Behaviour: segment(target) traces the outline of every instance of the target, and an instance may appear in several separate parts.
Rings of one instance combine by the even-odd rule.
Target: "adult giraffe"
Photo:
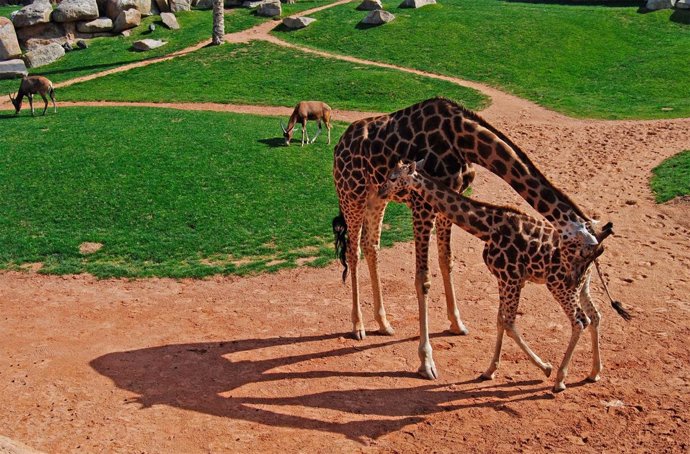
[[[334,150],[334,179],[339,201],[340,213],[333,221],[333,229],[336,236],[336,248],[341,247],[341,260],[345,268],[343,280],[350,268],[352,287],[352,316],[354,337],[362,340],[366,335],[360,307],[357,269],[360,243],[369,268],[373,291],[375,317],[381,333],[392,334],[393,330],[386,317],[377,266],[379,243],[384,211],[389,199],[405,203],[412,209],[416,258],[415,286],[418,299],[420,331],[419,355],[421,364],[418,372],[429,379],[438,378],[428,331],[428,307],[427,294],[430,287],[428,272],[428,252],[431,229],[436,226],[439,262],[444,285],[450,331],[457,334],[467,334],[458,310],[451,275],[452,260],[450,247],[452,222],[431,209],[417,193],[397,193],[386,200],[378,194],[388,174],[400,160],[415,161],[424,160],[423,171],[457,192],[463,192],[475,178],[472,164],[481,165],[505,180],[533,207],[548,219],[566,240],[580,235],[586,244],[596,244],[598,239],[590,233],[592,222],[571,199],[553,185],[514,143],[476,114],[447,99],[433,98],[390,114],[361,120],[350,124]]]

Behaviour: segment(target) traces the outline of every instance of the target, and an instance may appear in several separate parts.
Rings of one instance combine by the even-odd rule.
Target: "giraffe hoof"
[[[591,374],[591,375],[587,377],[586,381],[591,383],[595,383],[599,381],[600,380],[600,376],[597,372],[597,374]]]
[[[366,331],[363,329],[355,329],[353,332],[353,336],[356,340],[360,341],[365,339],[366,337]]]
[[[396,333],[392,326],[388,325],[381,327],[378,331],[379,335],[392,336]]]
[[[558,393],[563,392],[566,388],[565,384],[561,382],[562,383],[556,383],[552,389],[553,393]]]
[[[487,372],[483,373],[477,378],[482,381],[486,381],[493,380],[495,377],[495,373],[488,374]]]
[[[431,364],[423,365],[418,369],[418,373],[425,379],[434,380],[438,378],[438,373],[435,364],[432,362]]]
[[[456,335],[460,335],[464,336],[469,334],[469,330],[463,325],[455,325],[451,324],[451,326],[448,331],[452,334]]]
[[[545,368],[544,371],[545,375],[547,378],[550,377],[551,374],[553,369],[552,365],[549,363],[547,363]]]

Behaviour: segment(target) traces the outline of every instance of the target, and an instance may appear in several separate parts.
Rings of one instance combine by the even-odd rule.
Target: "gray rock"
[[[191,9],[191,4],[190,0],[169,0],[170,7],[170,11],[174,13],[174,12],[185,11],[190,11]]]
[[[25,27],[43,23],[49,23],[52,11],[52,5],[46,0],[38,0],[31,4],[20,9],[14,17],[13,22],[15,28]]]
[[[87,22],[81,22],[77,23],[77,31],[84,33],[94,33],[107,32],[113,30],[113,23],[111,19],[107,17],[100,17],[100,18]]]
[[[65,50],[59,43],[52,43],[35,49],[24,54],[23,58],[28,68],[34,68],[47,65],[61,58],[65,55]]]
[[[357,11],[358,10],[370,11],[383,9],[382,5],[381,0],[363,0],[361,4],[357,7]]]
[[[19,59],[11,59],[13,60],[0,61],[0,79],[8,79],[22,77],[28,74],[27,70],[26,65],[23,60]]]
[[[247,0],[249,1],[244,1],[242,4],[243,7],[248,8],[256,8],[260,6],[264,1],[265,0]]]
[[[124,11],[131,9],[137,9],[138,4],[138,0],[107,0],[106,9],[106,15],[113,20],[114,20]]]
[[[132,45],[133,48],[139,51],[145,51],[154,49],[162,46],[168,43],[165,41],[150,39],[142,39],[144,40],[135,41]]]
[[[151,24],[150,23],[148,27],[149,33],[150,33],[154,32],[156,28],[156,25],[152,23]]]
[[[141,14],[138,10],[134,9],[127,9],[129,10],[122,11],[119,16],[115,19],[113,27],[113,31],[118,32],[136,27],[141,23]]]
[[[690,9],[690,0],[677,0],[675,4],[675,8],[678,9],[686,9],[684,10]]]
[[[13,23],[7,17],[0,17],[0,61],[2,60],[15,59],[21,55],[21,50]]]
[[[88,43],[84,40],[78,40],[77,39],[76,44],[78,48],[83,50],[88,48]]]
[[[53,43],[62,44],[69,40],[68,37],[75,34],[76,30],[76,22],[63,23],[49,22],[16,29],[17,36],[20,46],[25,50],[32,50],[45,45]]]
[[[645,7],[648,10],[653,10],[670,9],[674,7],[676,0],[647,0]]]
[[[412,8],[420,8],[427,5],[436,4],[436,0],[404,0],[402,4],[400,5],[401,7]]]
[[[362,19],[361,23],[367,25],[379,25],[384,24],[390,22],[396,18],[392,13],[382,10],[374,10],[369,13],[364,19]]]
[[[56,22],[64,22],[87,21],[98,18],[99,13],[96,0],[63,0],[52,13],[52,20]]]
[[[175,30],[180,29],[180,26],[174,14],[169,12],[163,12],[160,14],[161,20],[163,23],[167,28]]]
[[[270,17],[280,16],[282,13],[282,7],[280,1],[265,1],[258,6],[256,12],[257,16]]]
[[[284,18],[282,22],[284,26],[290,29],[300,29],[306,27],[312,23],[316,21],[316,19],[308,17],[288,17]]]
[[[195,8],[202,10],[209,10],[213,8],[213,6],[214,0],[199,0],[196,4]]]
[[[155,2],[158,8],[161,13],[170,12],[170,5],[168,0],[155,0]]]
[[[66,42],[62,44],[62,46],[66,53],[72,51],[73,49],[73,48],[70,42]]]

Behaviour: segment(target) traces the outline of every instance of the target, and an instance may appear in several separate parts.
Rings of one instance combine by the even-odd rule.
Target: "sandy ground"
[[[602,302],[602,350],[605,368],[600,383],[584,384],[591,362],[589,339],[584,335],[571,366],[568,390],[558,395],[509,339],[505,341],[503,360],[496,380],[487,383],[474,380],[487,367],[495,339],[496,283],[481,261],[481,242],[457,229],[453,245],[456,261],[455,280],[462,316],[471,333],[465,337],[449,335],[436,257],[432,255],[431,328],[439,380],[429,381],[416,377],[418,320],[413,282],[414,252],[411,242],[381,251],[381,270],[386,306],[397,333],[392,338],[372,334],[361,343],[350,338],[350,287],[341,283],[337,264],[321,269],[303,268],[246,278],[219,277],[203,280],[98,280],[86,275],[59,277],[9,271],[0,275],[0,434],[46,452],[347,452],[546,451],[569,452],[687,452],[690,444],[690,354],[684,342],[690,337],[690,203],[684,200],[656,206],[647,187],[651,169],[666,158],[690,146],[690,120],[622,122],[574,121],[492,89],[493,105],[482,114],[522,146],[544,172],[588,211],[614,222],[616,233],[601,261],[612,290],[635,315],[627,324]],[[530,285],[524,291],[519,324],[527,341],[546,360],[559,364],[570,333],[565,316],[543,286]],[[525,206],[507,185],[485,172],[479,172],[474,195],[484,200]],[[362,267],[362,289],[369,329],[375,329],[366,266]],[[595,284],[594,293],[601,297],[601,285]]]

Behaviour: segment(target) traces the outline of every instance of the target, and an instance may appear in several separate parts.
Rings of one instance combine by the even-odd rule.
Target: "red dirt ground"
[[[414,254],[411,242],[382,251],[380,265],[387,310],[397,332],[394,337],[371,335],[361,343],[350,338],[350,287],[340,282],[340,268],[335,264],[323,269],[302,268],[249,278],[219,277],[203,280],[98,280],[89,276],[43,276],[30,271],[0,273],[0,434],[47,452],[400,452],[495,451],[620,452],[687,452],[690,444],[690,354],[685,342],[690,338],[690,206],[686,200],[656,206],[647,187],[651,169],[664,159],[690,147],[690,120],[623,122],[577,121],[561,116],[488,88],[494,104],[482,114],[521,145],[551,179],[589,211],[614,222],[617,235],[609,239],[602,263],[612,290],[635,315],[627,324],[601,301],[604,369],[600,383],[584,384],[591,362],[589,338],[584,335],[570,369],[569,388],[558,396],[551,393],[552,379],[546,379],[508,339],[496,381],[476,382],[492,355],[498,297],[495,282],[481,261],[481,242],[457,229],[454,241],[455,276],[461,312],[471,334],[463,337],[448,335],[440,276],[433,256],[430,324],[439,380],[427,381],[416,377],[418,320],[414,285]],[[565,316],[542,285],[525,288],[519,325],[527,341],[546,360],[559,364],[570,334]],[[493,175],[478,173],[474,196],[489,201],[526,205]],[[375,329],[366,266],[362,266],[362,293],[370,329]],[[601,296],[601,286],[595,282],[594,294]]]

